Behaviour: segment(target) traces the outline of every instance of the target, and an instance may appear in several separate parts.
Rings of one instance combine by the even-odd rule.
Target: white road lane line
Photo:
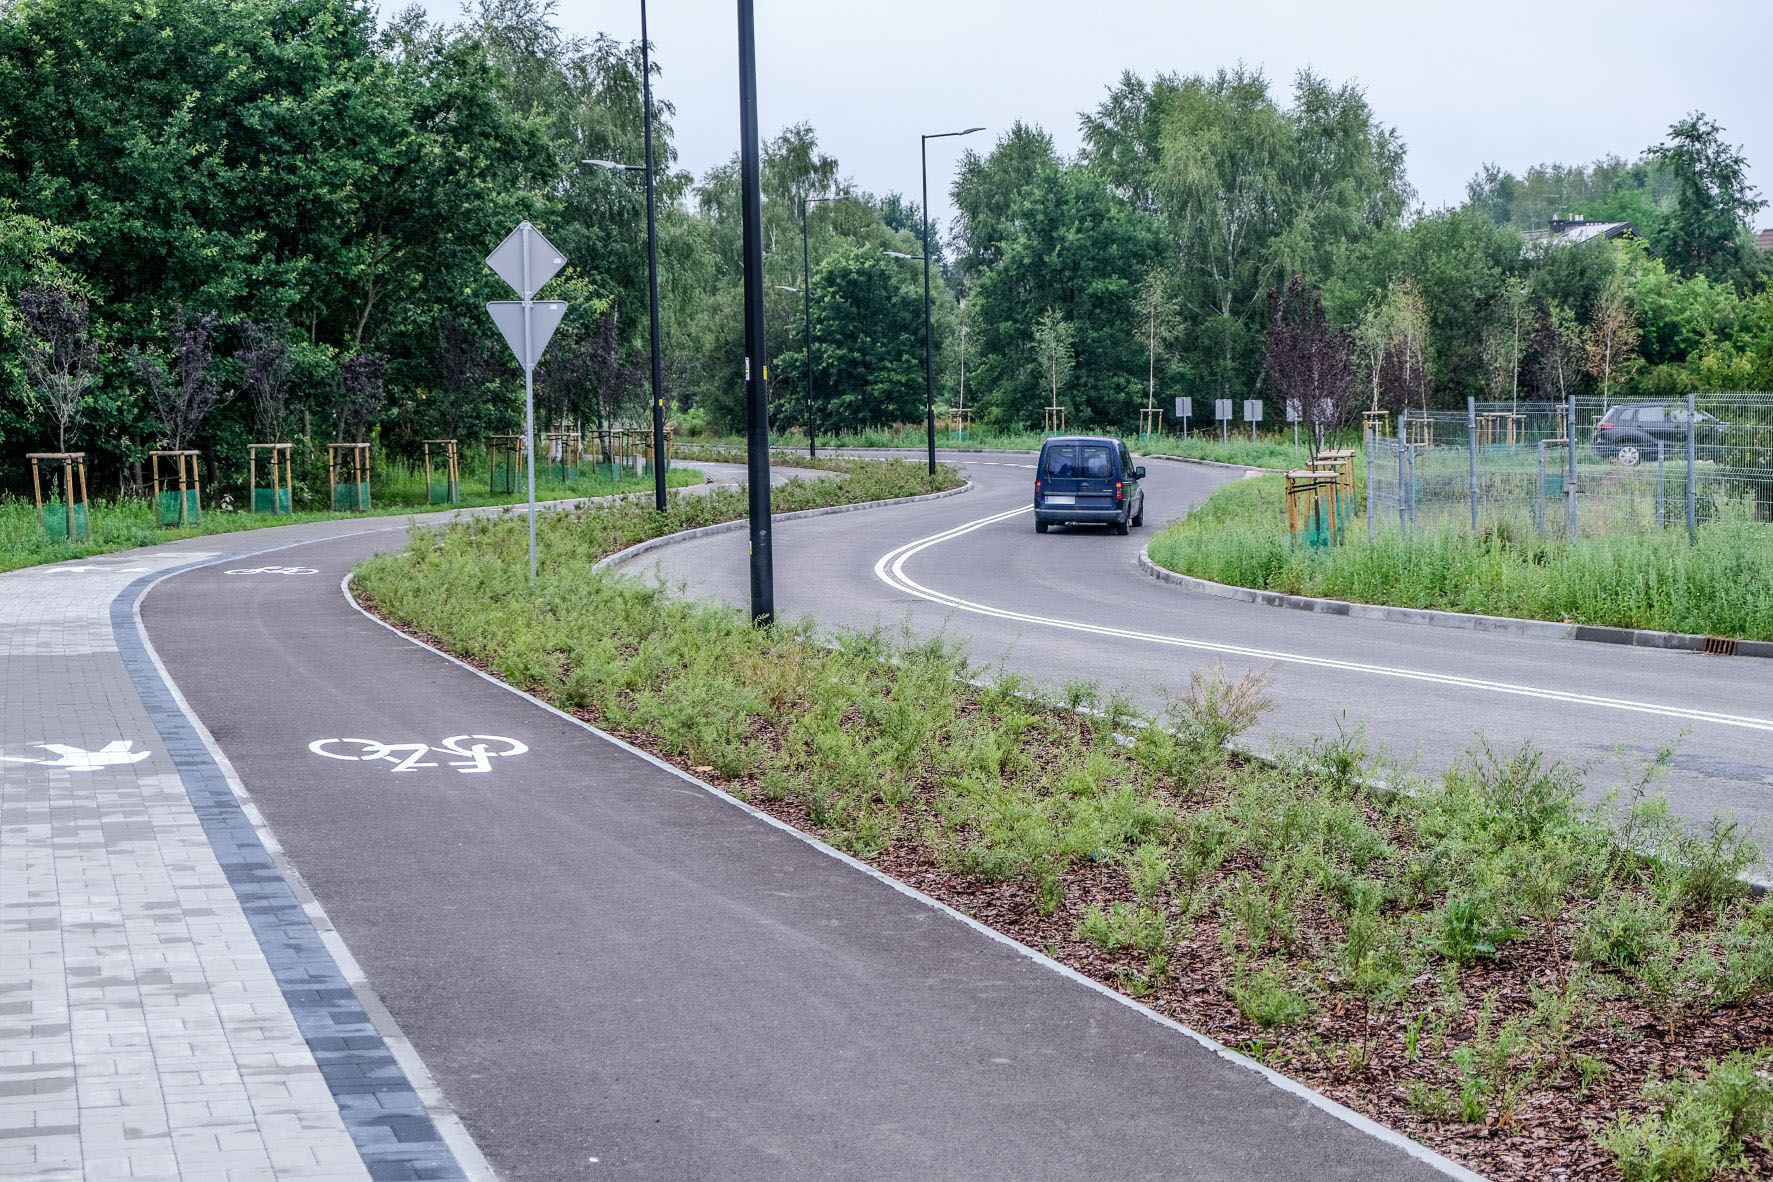
[[[1018,508],[968,522],[942,532],[909,542],[883,555],[874,565],[875,576],[892,588],[961,611],[1057,629],[1288,664],[1295,664],[1515,696],[1755,730],[1773,732],[1773,719],[1734,715],[1673,705],[1624,699],[1391,666],[1364,663],[1132,630],[1014,611],[953,596],[919,584],[904,573],[905,562],[927,549],[984,527],[1032,512],[1031,507]]]

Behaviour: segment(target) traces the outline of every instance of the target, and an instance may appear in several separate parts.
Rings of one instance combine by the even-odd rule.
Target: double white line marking
[[[1299,665],[1448,686],[1456,688],[1762,731],[1773,732],[1773,719],[1734,715],[1673,705],[1638,701],[1392,666],[1364,663],[1122,628],[1014,611],[954,596],[919,584],[904,572],[906,561],[930,548],[991,525],[1028,514],[1032,509],[1021,507],[972,521],[908,543],[883,555],[874,565],[875,576],[894,589],[964,612],[1067,631],[1272,662]]]

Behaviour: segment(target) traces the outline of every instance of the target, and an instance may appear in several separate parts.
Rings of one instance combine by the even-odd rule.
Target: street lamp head
[[[908,260],[917,261],[922,261],[925,256],[890,250],[886,250],[882,252],[891,257]]]
[[[800,289],[795,287],[780,285],[772,285],[775,290],[798,294]]]
[[[601,159],[581,159],[580,163],[600,167],[608,170],[637,172],[645,171],[644,166],[627,164]]]
[[[984,126],[977,126],[965,129],[957,133],[959,135],[968,135],[985,130]]]
[[[976,126],[961,130],[938,133],[930,133],[923,135],[922,139],[956,137],[970,135],[986,129],[982,126]]]

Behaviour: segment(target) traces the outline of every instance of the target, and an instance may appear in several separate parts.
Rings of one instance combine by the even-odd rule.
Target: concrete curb
[[[1154,579],[1200,593],[1233,600],[1330,615],[1423,625],[1552,640],[1569,640],[1702,653],[1718,646],[1718,638],[1650,630],[1584,625],[1428,609],[1407,608],[1304,596],[1224,584],[1168,570],[1152,562],[1146,546],[1139,554],[1139,567]],[[1773,659],[1773,642],[1738,640],[1727,655]]]
[[[598,560],[593,566],[593,571],[603,571],[624,565],[653,551],[674,543],[708,536],[733,532],[746,528],[748,524],[743,518],[670,534],[644,541]],[[824,507],[776,515],[772,519],[777,522],[944,499],[970,491],[975,487],[969,480],[958,487],[928,494]]]

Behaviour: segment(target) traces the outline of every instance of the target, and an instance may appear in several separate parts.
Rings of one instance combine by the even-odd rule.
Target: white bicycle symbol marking
[[[487,735],[459,735],[443,739],[437,746],[420,742],[408,743],[391,743],[359,738],[328,738],[313,741],[308,747],[315,754],[344,761],[365,762],[387,760],[395,764],[391,771],[402,772],[441,766],[424,758],[432,753],[460,757],[446,764],[464,774],[485,773],[491,771],[491,758],[518,756],[527,752],[527,744],[507,737]]]
[[[320,573],[316,568],[297,566],[266,566],[262,567],[229,569],[223,573],[230,575],[274,574],[279,575],[307,575]]]

